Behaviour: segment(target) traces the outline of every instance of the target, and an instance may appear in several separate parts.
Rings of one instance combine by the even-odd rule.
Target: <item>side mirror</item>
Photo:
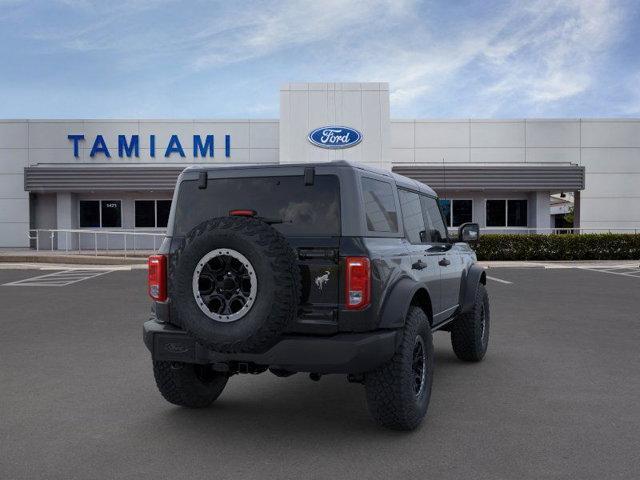
[[[463,242],[472,243],[478,243],[480,236],[480,226],[476,223],[463,223],[459,228],[458,233],[458,237],[459,241]]]

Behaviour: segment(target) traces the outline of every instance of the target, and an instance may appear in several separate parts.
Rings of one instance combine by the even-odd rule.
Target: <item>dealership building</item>
[[[281,87],[279,119],[103,120],[0,120],[0,247],[28,247],[36,229],[61,231],[39,239],[46,248],[94,248],[106,248],[104,236],[91,238],[93,231],[162,232],[166,224],[176,178],[182,169],[193,164],[232,165],[321,162],[343,159],[371,165],[422,181],[433,187],[441,198],[448,224],[452,227],[473,220],[487,231],[547,231],[554,226],[550,197],[554,195],[573,200],[574,227],[601,230],[640,229],[640,119],[528,119],[506,120],[455,119],[390,119],[389,88],[387,83],[291,83]],[[344,149],[311,141],[310,132],[323,127],[345,127],[361,137]],[[122,248],[125,235],[115,235],[108,248]],[[86,231],[88,235],[70,235],[62,231]],[[149,248],[144,239],[138,248]]]

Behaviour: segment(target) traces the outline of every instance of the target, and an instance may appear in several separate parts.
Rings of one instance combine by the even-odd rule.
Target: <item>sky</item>
[[[289,82],[389,81],[392,118],[445,118],[640,117],[640,0],[421,1],[403,0],[231,1],[109,0],[0,0],[0,118],[279,118],[279,87]]]

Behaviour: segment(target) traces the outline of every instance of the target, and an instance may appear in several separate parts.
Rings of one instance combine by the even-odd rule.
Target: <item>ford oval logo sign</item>
[[[340,126],[324,126],[316,129],[310,132],[308,138],[311,143],[321,148],[336,149],[349,148],[361,142],[362,138],[362,134],[357,130],[348,127]]]

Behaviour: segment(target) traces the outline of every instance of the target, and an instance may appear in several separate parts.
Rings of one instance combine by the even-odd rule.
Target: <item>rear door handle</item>
[[[412,264],[412,269],[417,270],[421,270],[427,267],[427,264],[424,263],[420,260],[419,260]]]
[[[438,262],[440,266],[447,266],[451,264],[451,263],[446,257],[444,258],[443,258]]]

